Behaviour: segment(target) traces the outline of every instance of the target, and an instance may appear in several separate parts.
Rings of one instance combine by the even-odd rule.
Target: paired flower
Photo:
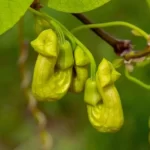
[[[85,52],[77,45],[73,51],[71,45],[69,41],[65,40],[66,41],[60,44],[56,34],[52,29],[48,29],[41,32],[39,36],[35,40],[31,42],[31,44],[35,51],[39,53],[35,66],[32,84],[32,91],[35,97],[39,100],[45,100],[52,101],[61,99],[65,94],[69,91],[77,93],[84,91],[84,100],[87,105],[87,110],[89,119],[92,125],[98,130],[102,132],[113,132],[119,130],[122,125],[124,120],[123,117],[123,113],[122,109],[119,95],[114,83],[119,77],[120,75],[114,68],[110,62],[105,59],[100,63],[96,74],[96,79],[88,78],[88,65],[90,61]]]

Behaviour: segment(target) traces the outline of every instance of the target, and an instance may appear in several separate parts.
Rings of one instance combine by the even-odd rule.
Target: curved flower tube
[[[68,90],[70,86],[72,77],[72,61],[69,65],[69,66],[62,69],[57,68],[56,65],[59,55],[60,49],[59,51],[57,35],[55,33],[52,29],[47,29],[49,30],[44,30],[35,40],[31,42],[31,44],[35,51],[37,51],[39,54],[37,58],[36,64],[35,66],[32,84],[32,91],[35,97],[39,100],[43,101],[45,100],[52,101],[61,99],[66,93]],[[66,57],[66,54],[62,57],[65,57],[64,61],[68,62],[70,61],[67,60],[71,58]],[[68,49],[68,51],[72,51],[72,49]]]
[[[103,59],[101,63],[99,65],[98,70],[96,76],[97,87],[102,99],[102,103],[99,104],[95,106],[88,105],[87,108],[88,112],[88,116],[91,123],[98,131],[103,132],[114,132],[120,129],[123,124],[124,121],[123,112],[119,95],[117,90],[114,84],[115,81],[119,78],[120,74],[114,68],[110,62],[105,59]]]

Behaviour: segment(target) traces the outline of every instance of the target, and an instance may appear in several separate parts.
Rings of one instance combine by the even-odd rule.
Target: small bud
[[[85,83],[88,77],[88,65],[90,62],[90,61],[85,52],[84,52],[78,45],[74,51],[74,57],[75,63],[74,67],[73,76],[72,82],[70,87],[70,91],[72,92],[79,93],[83,91],[85,86]]]
[[[84,101],[89,105],[96,106],[98,103],[99,102],[101,101],[101,97],[99,93],[97,88],[96,81],[89,78],[86,82],[85,86],[84,97]]]
[[[84,66],[90,63],[90,61],[88,57],[84,51],[78,46],[77,46],[74,53],[75,60],[75,64],[78,66]]]

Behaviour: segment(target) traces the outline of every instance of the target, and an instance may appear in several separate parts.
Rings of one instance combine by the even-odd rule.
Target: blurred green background
[[[124,125],[118,133],[100,133],[94,129],[88,121],[85,103],[83,101],[83,93],[77,95],[69,93],[60,101],[51,103],[49,102],[43,102],[38,104],[39,108],[46,114],[48,121],[48,129],[53,139],[53,146],[52,150],[136,150],[146,150],[150,149],[148,142],[148,135],[149,131],[148,126],[148,118],[150,114],[150,92],[127,80],[124,76],[123,68],[118,70],[122,73],[121,79],[117,81],[116,85],[121,97],[125,120]],[[38,130],[36,122],[30,113],[27,107],[27,102],[20,88],[20,77],[18,69],[19,44],[18,41],[18,25],[16,24],[13,28],[6,33],[0,36],[0,66],[1,70],[0,77],[0,150],[40,150],[40,143],[38,137]],[[126,21],[139,26],[147,32],[150,33],[150,11],[145,0],[112,0],[111,2],[98,9],[85,13],[88,17],[96,23],[113,21],[117,20]],[[75,34],[90,50],[93,54],[98,65],[103,57],[111,61],[118,57],[113,52],[112,48],[89,30],[85,30]],[[131,39],[137,50],[141,49],[145,46],[145,42],[142,38],[133,36],[128,28],[120,27],[113,27],[105,29],[109,32],[119,38],[126,39]],[[57,19],[69,29],[71,29],[82,24],[78,20],[69,14],[58,12],[44,7],[44,10]],[[34,30],[34,19],[31,13],[27,12],[24,19],[24,35],[26,40],[29,41],[33,40],[36,36]],[[147,67],[135,70],[134,75],[145,82],[150,83],[150,68],[148,65]],[[28,63],[28,67],[32,74],[37,54],[30,48]]]

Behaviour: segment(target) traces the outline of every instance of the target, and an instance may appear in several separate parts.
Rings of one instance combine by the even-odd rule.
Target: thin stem
[[[148,90],[150,90],[150,85],[148,85],[134,77],[130,75],[126,67],[125,69],[125,76],[131,81],[135,83]]]
[[[146,56],[150,54],[150,46],[147,47],[143,50],[134,52],[128,53],[124,56],[124,59],[128,60],[132,59],[139,58]]]
[[[91,30],[97,35],[101,38],[111,46],[113,47],[114,51],[117,55],[122,56],[123,53],[124,55],[124,52],[130,51],[130,50],[132,46],[131,41],[129,40],[122,39],[118,39],[108,33],[102,29],[100,28],[90,28],[90,30]],[[82,13],[74,14],[75,13],[71,14],[74,16],[83,23],[86,24],[93,24],[93,22],[83,14]]]
[[[30,11],[36,15],[40,16],[41,17],[50,22],[51,21],[52,23],[52,21],[58,24],[64,32],[65,35],[70,39],[72,43],[74,48],[75,48],[75,45],[77,44],[83,49],[88,56],[90,60],[91,64],[91,77],[94,81],[95,80],[96,68],[96,63],[92,54],[79,40],[72,35],[70,31],[69,31],[60,23],[55,19],[50,16],[48,16],[48,15],[37,11],[31,8],[29,8]],[[76,44],[74,43],[76,42]]]
[[[51,24],[54,25],[55,28],[56,24],[57,22],[57,25],[56,29],[60,30],[59,31],[61,30],[60,27],[64,29],[62,30],[65,30],[65,34],[67,34],[67,37],[70,39],[74,38],[73,37],[73,35],[67,33],[70,32],[61,24],[56,20],[50,16],[48,16],[48,15],[35,10],[29,7],[29,11],[30,11],[34,14],[44,19]],[[74,48],[76,44],[73,42],[72,43]],[[58,24],[60,26],[59,29],[58,28]],[[61,35],[60,36],[61,38]]]
[[[96,35],[100,37],[110,45],[113,47],[117,46],[116,45],[120,40],[117,39],[106,32],[104,30],[100,28],[91,28],[91,29]],[[94,23],[90,20],[84,15],[80,13],[76,14],[77,13],[73,13],[71,14],[82,22],[82,23],[87,24],[92,24]]]
[[[40,12],[35,10],[36,9],[32,9],[31,7],[28,8],[29,10],[30,11],[34,14],[46,20],[49,24],[53,26],[55,31],[56,31],[60,39],[60,42],[63,44],[65,42],[64,35],[61,29],[58,25],[59,24],[56,24],[53,20],[49,20],[51,19],[46,15],[44,15],[44,14]]]
[[[144,31],[138,27],[127,22],[117,21],[113,22],[111,22],[98,24],[84,25],[82,25],[72,30],[73,33],[79,31],[83,29],[94,28],[106,27],[115,26],[125,26],[137,31],[139,33],[147,40],[149,40],[149,35]]]

